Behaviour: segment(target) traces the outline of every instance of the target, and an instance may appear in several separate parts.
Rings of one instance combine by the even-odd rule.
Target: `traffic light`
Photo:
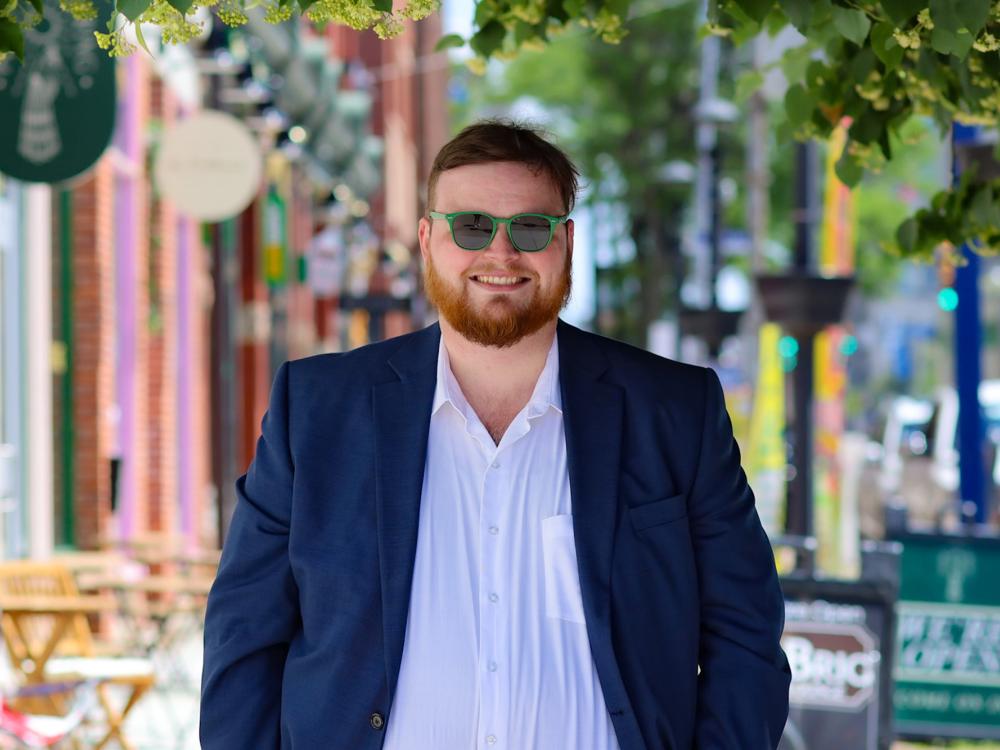
[[[778,349],[781,356],[782,368],[786,373],[794,370],[797,364],[797,356],[799,349],[798,341],[791,335],[786,335],[781,337],[778,343]]]
[[[949,286],[941,289],[938,293],[938,306],[943,310],[947,312],[954,312],[957,308],[959,299],[957,291],[952,287]]]
[[[841,340],[840,347],[841,353],[845,356],[851,356],[857,353],[858,349],[858,342],[856,337],[851,334],[845,334]]]

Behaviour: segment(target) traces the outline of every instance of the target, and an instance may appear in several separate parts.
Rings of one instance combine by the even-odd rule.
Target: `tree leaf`
[[[964,27],[955,33],[943,27],[935,26],[931,33],[931,46],[936,52],[953,55],[963,60],[971,49],[974,39]]]
[[[886,128],[886,121],[885,117],[871,109],[866,109],[862,113],[852,124],[849,130],[850,138],[858,142],[867,145],[880,139]]]
[[[905,252],[910,253],[915,249],[919,233],[917,221],[914,217],[910,217],[900,224],[896,233],[896,239],[898,244]]]
[[[305,13],[317,0],[297,0],[299,8],[301,13]]]
[[[790,120],[795,127],[800,126],[810,120],[816,103],[814,96],[802,84],[796,84],[788,88],[785,97],[785,106]]]
[[[754,93],[761,88],[764,82],[764,75],[762,71],[752,69],[743,72],[737,77],[734,96],[734,102],[738,104],[742,104],[749,100]]]
[[[466,40],[459,34],[453,33],[444,36],[440,38],[434,48],[435,53],[452,48],[458,48],[464,46]]]
[[[729,25],[732,30],[731,38],[734,46],[740,46],[750,39],[758,35],[761,30],[761,22],[756,20],[746,13],[740,5],[735,3],[730,3],[727,8],[727,12],[730,17],[731,21]]]
[[[989,185],[980,185],[974,187],[975,193],[970,206],[969,215],[973,222],[981,228],[989,228],[995,231],[1000,228],[1000,205],[994,198],[992,190]]]
[[[846,146],[835,164],[835,172],[837,176],[844,185],[853,188],[861,181],[864,173],[863,168],[849,152]]]
[[[372,0],[372,3],[375,10],[385,13],[390,13],[392,10],[393,4],[392,0]]]
[[[469,39],[469,44],[472,50],[478,55],[485,58],[489,58],[492,54],[500,48],[506,35],[506,30],[502,23],[496,20],[491,20]]]
[[[30,0],[31,4],[35,10],[40,16],[44,16],[44,7],[43,0]]]
[[[151,4],[153,0],[117,0],[116,5],[116,10],[121,13],[129,20],[134,22]]]
[[[515,22],[513,33],[515,45],[519,47],[522,44],[527,40],[534,37],[537,34],[536,27],[523,21],[519,20]]]
[[[871,30],[870,38],[872,50],[887,68],[896,68],[902,62],[904,51],[899,45],[893,36],[894,28],[890,23],[877,23]]]
[[[193,4],[194,0],[167,0],[168,4],[183,15],[187,15],[188,12]]]
[[[477,0],[474,18],[474,27],[481,29],[491,20],[497,17],[497,9],[494,3],[487,0]],[[580,5],[580,12],[582,12],[583,4],[581,0]]]
[[[787,17],[779,6],[774,4],[763,23],[764,31],[771,37],[775,37],[785,28],[789,25],[789,21]]]
[[[18,59],[23,62],[24,58],[24,44],[23,33],[20,26],[15,22],[7,18],[0,17],[0,52],[13,52]]]
[[[624,20],[627,16],[631,0],[603,0],[603,6],[613,13],[619,16]]]
[[[892,159],[892,149],[889,129],[883,121],[883,128],[878,138],[878,143],[883,155],[887,161]]]
[[[562,6],[568,18],[579,18],[583,13],[583,9],[585,4],[584,0],[563,0]]]
[[[769,14],[774,4],[774,0],[730,0],[736,5],[750,18],[757,23],[761,23]]]
[[[834,6],[832,11],[834,26],[842,36],[859,46],[863,45],[872,23],[864,11]]]
[[[786,79],[790,82],[799,82],[806,76],[806,72],[811,62],[812,46],[808,44],[803,44],[792,48],[785,51],[781,58],[780,63],[781,69]]]
[[[882,7],[891,20],[898,26],[902,26],[914,17],[921,10],[926,7],[926,0],[881,0]]]
[[[133,23],[133,27],[136,35],[137,40],[140,46],[150,57],[154,57],[148,46],[141,28],[142,24],[140,23]]]
[[[991,0],[961,0],[953,4],[953,11],[960,21],[962,26],[968,30],[973,37],[977,37],[987,22],[991,6]]]
[[[849,70],[854,82],[864,82],[876,67],[877,60],[873,51],[868,47],[864,47],[854,56],[849,65]],[[833,77],[839,78],[838,75]]]
[[[568,19],[568,15],[564,7],[562,0],[546,0],[545,7],[545,15],[558,20],[564,24]]]
[[[803,2],[800,0],[778,0],[780,7],[790,22],[801,34],[806,35],[812,21],[814,6],[818,4],[813,2]]]

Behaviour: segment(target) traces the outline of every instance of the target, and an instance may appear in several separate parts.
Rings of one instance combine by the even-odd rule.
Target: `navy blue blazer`
[[[277,372],[254,460],[237,483],[238,501],[206,612],[200,727],[203,750],[372,750],[382,747],[399,671],[409,600],[440,330],[438,325],[342,354],[316,356],[283,364]],[[559,368],[577,555],[587,631],[602,690],[621,750],[759,750],[776,747],[787,716],[790,671],[778,641],[783,627],[783,601],[769,544],[758,519],[716,373],[709,369],[680,363],[559,323]]]

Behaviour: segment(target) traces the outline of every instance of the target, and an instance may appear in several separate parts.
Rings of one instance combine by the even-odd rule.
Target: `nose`
[[[508,225],[504,224],[497,225],[497,230],[491,243],[483,250],[483,254],[494,259],[504,259],[508,260],[518,257],[519,252],[512,244],[508,232]]]

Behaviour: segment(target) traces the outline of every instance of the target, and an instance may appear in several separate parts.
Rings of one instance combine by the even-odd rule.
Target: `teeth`
[[[512,285],[518,283],[521,279],[518,277],[488,276],[477,276],[476,278],[481,282],[500,285]]]

